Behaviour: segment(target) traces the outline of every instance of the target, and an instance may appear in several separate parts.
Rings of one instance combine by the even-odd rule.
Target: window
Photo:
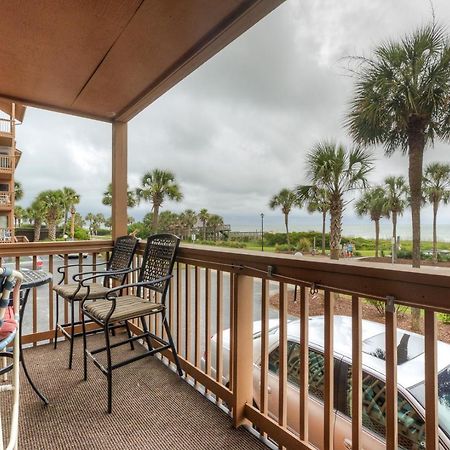
[[[309,352],[309,393],[322,401],[324,398],[324,376],[325,374],[324,359],[322,354],[310,349]],[[299,383],[300,355],[300,346],[298,343],[289,341],[287,351],[287,378],[289,382],[298,387]],[[276,347],[269,355],[269,370],[278,376],[279,370],[279,347]]]
[[[363,372],[362,418],[363,426],[371,431],[375,434],[384,439],[386,434],[386,414],[385,410],[386,394],[385,383],[370,374]],[[411,450],[417,450],[425,448],[425,422],[400,392],[398,395],[398,441],[400,449]],[[344,413],[351,418],[352,412],[351,368],[349,366],[348,375],[347,394]]]

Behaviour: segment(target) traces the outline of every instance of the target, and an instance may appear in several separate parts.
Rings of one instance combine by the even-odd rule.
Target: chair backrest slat
[[[149,281],[161,278],[170,275],[173,269],[176,253],[181,239],[172,234],[156,234],[148,237],[145,251],[140,272],[139,281]],[[162,294],[162,300],[167,292],[170,279],[169,280],[156,284],[149,288],[154,291]]]
[[[129,235],[123,236],[117,238],[110,258],[107,265],[107,270],[121,270],[129,268],[136,250],[139,241],[136,237]],[[105,276],[104,285],[108,287],[109,280],[112,279],[118,281],[121,285],[124,281],[127,274],[122,274],[120,275],[114,275],[106,277]]]

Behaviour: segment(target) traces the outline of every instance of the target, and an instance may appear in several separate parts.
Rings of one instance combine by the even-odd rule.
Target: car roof
[[[404,387],[409,388],[423,381],[425,377],[424,370],[425,359],[424,350],[424,336],[398,328],[397,333],[398,364],[397,371],[398,383]],[[384,378],[386,373],[384,355],[384,341],[385,325],[377,322],[362,320],[362,341],[363,353],[362,358],[363,368],[378,372]],[[337,357],[341,356],[351,361],[352,357],[352,317],[335,315],[334,320],[334,352]],[[309,327],[308,331],[310,345],[320,349],[324,349],[324,316],[311,316],[309,320]],[[450,344],[438,341],[438,372],[450,365]],[[300,320],[288,322],[287,329],[288,339],[300,342]]]

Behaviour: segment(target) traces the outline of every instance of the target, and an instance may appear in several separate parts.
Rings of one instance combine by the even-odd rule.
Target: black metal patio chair
[[[93,362],[107,378],[108,384],[108,413],[112,412],[112,374],[115,369],[167,349],[171,349],[178,374],[182,376],[182,371],[166,317],[165,299],[169,284],[180,239],[172,234],[159,234],[148,237],[147,243],[140,270],[138,281],[110,290],[106,295],[105,299],[93,301],[89,300],[89,278],[83,279],[82,284],[88,288],[88,292],[81,305],[82,312],[84,357],[84,379],[87,380],[87,357],[92,358]],[[140,319],[143,332],[137,335],[113,344],[110,343],[109,327],[114,323],[128,321],[134,319]],[[145,339],[148,348],[145,352],[115,364],[112,363],[111,349],[139,339]],[[103,328],[106,346],[89,351],[87,347],[86,322],[85,317],[95,322]],[[164,328],[167,335],[168,342],[149,331],[146,320],[147,315],[161,314]],[[106,352],[106,366],[96,359],[95,355],[102,352]],[[127,289],[136,288],[136,295],[121,295],[121,289]],[[152,345],[152,339],[156,345]]]
[[[73,344],[74,338],[82,335],[82,333],[75,333],[75,326],[81,324],[81,320],[76,320],[75,315],[75,303],[79,304],[88,295],[88,299],[98,299],[105,298],[106,294],[114,287],[121,286],[126,281],[127,274],[131,272],[130,266],[139,241],[135,236],[128,235],[118,237],[115,242],[111,256],[108,261],[101,263],[97,263],[96,266],[106,266],[106,270],[99,270],[75,274],[72,278],[74,282],[70,283],[64,284],[67,270],[73,267],[79,268],[80,264],[74,264],[64,265],[58,268],[58,272],[62,274],[62,277],[58,284],[52,288],[56,293],[56,306],[55,310],[56,320],[55,325],[54,348],[57,349],[57,339],[59,330],[70,342],[69,368],[72,369],[73,353]],[[70,309],[71,313],[70,322],[61,324],[59,322],[59,297],[61,297],[70,304]],[[104,278],[102,283],[92,283],[87,287],[81,284],[81,278],[89,275],[94,276],[95,274],[95,279]],[[94,264],[82,264],[83,267],[94,267]],[[132,336],[127,323],[125,323],[129,336]],[[116,286],[111,285],[114,281]],[[65,330],[69,327],[69,331]]]

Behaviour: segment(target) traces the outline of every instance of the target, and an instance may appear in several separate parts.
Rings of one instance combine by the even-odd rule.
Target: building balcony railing
[[[14,126],[12,120],[0,118],[0,135],[4,135],[10,137],[14,132]]]
[[[0,174],[10,174],[14,171],[15,165],[15,157],[8,155],[0,155]]]
[[[11,207],[14,201],[14,192],[4,191],[0,191],[0,209],[3,208],[7,208]]]
[[[347,448],[449,448],[449,441],[445,433],[438,434],[438,374],[437,315],[450,312],[450,274],[432,268],[416,269],[378,264],[327,261],[319,259],[191,246],[181,246],[167,300],[167,315],[187,380],[223,409],[227,407],[235,426],[253,424],[261,435],[288,449],[332,448],[336,439],[345,440]],[[43,269],[55,273],[53,284],[57,282],[56,269],[76,253],[81,264],[85,253],[95,265],[112,251],[112,241],[80,241],[56,243],[15,243],[1,248],[1,256],[14,256],[17,268],[24,267],[26,256],[36,268],[38,255],[44,262]],[[405,352],[403,336],[397,334],[398,307],[421,308],[424,327],[423,348],[416,357],[415,376],[423,376],[422,404],[415,399],[406,404],[399,377],[404,371],[399,363]],[[23,343],[50,343],[54,332],[54,302],[52,284],[34,290],[25,321]],[[384,311],[383,331],[378,336],[377,360],[386,362],[369,371],[362,307],[368,299],[378,301]],[[335,316],[336,297],[349,302],[351,314],[346,328],[341,328],[342,320]],[[323,302],[322,332],[319,337],[308,310],[319,301]],[[371,403],[363,393],[368,370],[372,377],[372,391],[377,391],[377,398]],[[294,293],[299,312],[297,319],[289,315],[288,304]],[[161,322],[153,317],[149,321],[150,330],[158,335],[163,333]],[[364,431],[369,419],[377,421],[377,433]],[[173,360],[171,352],[166,350],[161,358],[169,367]],[[350,341],[349,358],[342,356],[342,344]],[[144,248],[142,244],[132,265],[139,266]],[[139,331],[140,323],[131,323],[132,331]],[[342,407],[352,419],[335,410]],[[276,297],[278,310],[269,308]],[[64,314],[67,320],[68,310],[66,304]]]

